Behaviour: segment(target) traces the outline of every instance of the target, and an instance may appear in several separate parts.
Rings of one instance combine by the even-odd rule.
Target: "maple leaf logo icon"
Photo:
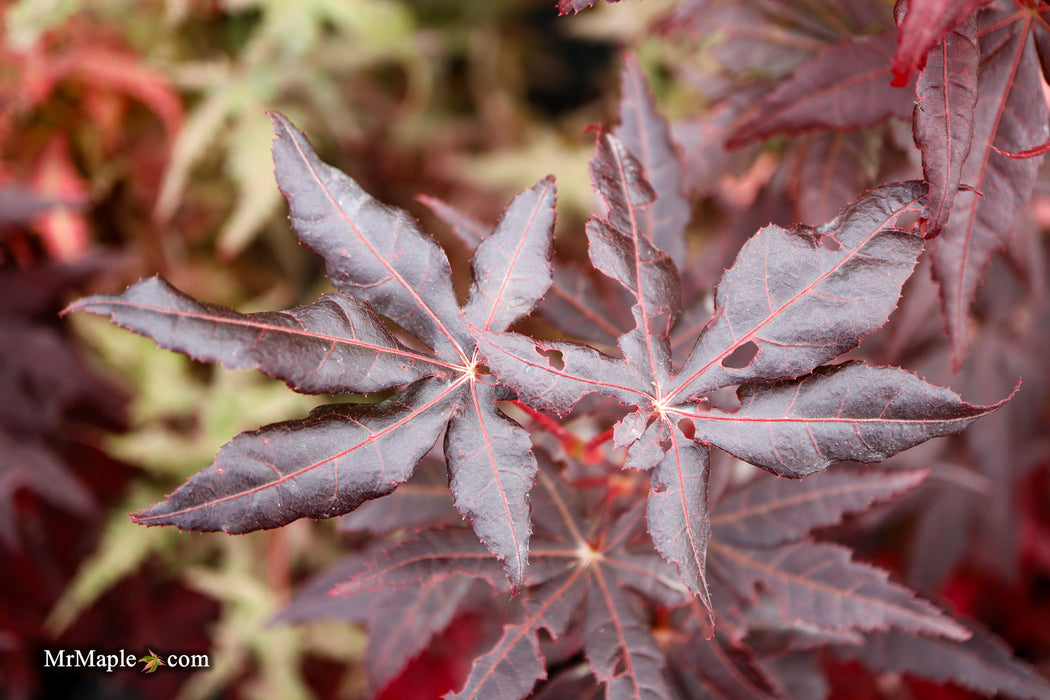
[[[144,663],[143,673],[148,673],[150,674],[156,671],[158,667],[165,665],[156,654],[150,648],[148,655],[141,657],[138,661]]]

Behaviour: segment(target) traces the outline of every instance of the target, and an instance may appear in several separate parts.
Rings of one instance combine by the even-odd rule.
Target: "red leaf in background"
[[[927,203],[928,210],[926,236],[932,238],[948,223],[959,188],[963,167],[973,142],[975,112],[978,96],[978,67],[980,59],[975,17],[971,15],[967,20],[951,31],[934,47],[918,79],[916,90],[917,103],[913,117],[913,131],[915,142],[922,154],[924,178],[930,187]]]
[[[791,188],[797,203],[795,220],[802,224],[815,225],[832,219],[841,207],[856,197],[856,193],[864,190],[873,179],[877,162],[876,148],[879,138],[866,129],[849,132],[828,132],[816,134],[792,151],[798,151],[800,162]]]
[[[774,682],[746,646],[733,644],[717,635],[710,639],[704,638],[696,629],[683,643],[675,645],[668,653],[672,673],[681,689],[681,696],[691,698],[715,698],[727,700],[775,700],[789,697]]]
[[[780,607],[781,614],[786,621],[802,621],[828,631],[874,630],[897,629],[913,634],[919,633],[963,640],[969,636],[969,631],[903,586],[888,581],[886,572],[867,565],[851,561],[849,550],[840,546],[805,542],[785,544],[772,549],[755,549],[724,545],[715,538],[709,551],[712,570],[736,588],[743,595],[753,595],[751,588],[759,586],[770,592]]]
[[[937,682],[951,682],[987,695],[1001,693],[1010,697],[1037,700],[1047,697],[1047,682],[1035,669],[1014,657],[1009,648],[994,636],[971,623],[969,627],[970,637],[964,641],[924,636],[912,636],[895,630],[870,634],[866,645],[858,647],[839,647],[835,649],[836,656],[858,659],[871,668],[909,674]]]
[[[457,524],[462,519],[454,507],[448,488],[448,481],[444,462],[435,455],[427,455],[419,464],[410,480],[401,486],[393,493],[380,499],[368,502],[339,519],[338,527],[340,531],[351,533],[370,533],[374,535],[386,535],[396,531]]]
[[[912,73],[922,68],[928,54],[949,32],[960,24],[978,8],[990,4],[993,0],[898,0],[894,15],[899,16],[903,12],[903,19],[899,21],[900,29],[899,45],[893,63],[894,84],[902,86],[907,84]]]
[[[106,47],[92,46],[76,48],[60,54],[60,58],[51,65],[52,78],[56,83],[67,77],[83,80],[93,89],[107,89],[126,95],[143,103],[155,113],[164,125],[168,140],[172,142],[181,129],[183,118],[182,101],[168,77],[159,71],[147,65],[136,56]]]
[[[583,631],[583,650],[596,678],[605,684],[608,698],[671,698],[661,672],[665,661],[639,605],[639,594],[662,605],[678,605],[688,599],[688,593],[660,557],[634,553],[628,546],[643,524],[638,507],[612,521],[586,507],[578,491],[549,469],[543,469],[533,496],[537,531],[533,542],[529,589],[522,594],[525,606],[519,618],[506,625],[502,636],[488,652],[477,659],[464,687],[453,698],[516,699],[530,694],[536,679],[546,677],[538,633],[543,628],[557,641],[573,628]],[[500,586],[501,575],[477,555],[485,550],[451,532],[423,532],[419,538],[397,546],[337,587],[336,592],[347,595],[393,585],[431,585],[461,571]]]
[[[753,483],[728,495],[719,502],[711,521],[715,536],[721,541],[753,547],[769,547],[803,538],[812,530],[839,524],[847,514],[862,512],[870,508],[874,502],[886,500],[915,487],[926,477],[927,472],[860,472],[838,470],[817,474],[797,482],[767,476],[758,479]]]
[[[39,215],[37,225],[49,256],[58,262],[70,262],[78,260],[85,254],[89,244],[89,232],[87,222],[83,214],[72,209],[83,205],[87,200],[88,186],[76,171],[71,158],[68,143],[63,135],[54,135],[39,157],[32,180],[36,194],[44,199],[61,203],[66,206],[51,209]]]
[[[43,444],[33,440],[28,442],[23,435],[16,436],[5,430],[0,430],[0,545],[9,550],[16,550],[23,546],[17,527],[18,512],[16,497],[20,491],[27,490],[70,513],[82,517],[94,514],[96,505],[91,493],[70,471],[60,458]]]
[[[790,79],[781,83],[767,96],[745,114],[745,118],[727,140],[727,146],[733,147],[776,134],[790,135],[817,129],[854,129],[872,125],[894,116],[907,118],[912,110],[912,91],[889,85],[892,45],[895,33],[887,32],[882,34],[856,37],[822,51],[796,69]]]
[[[997,150],[1020,152],[1046,142],[1050,133],[1050,114],[1043,93],[1043,83],[1033,42],[1029,40],[1035,23],[1032,14],[1021,13],[1011,20],[1015,7],[1005,11],[983,12],[978,19],[982,60],[973,144],[962,171],[961,182],[969,188],[958,193],[947,226],[931,247],[934,276],[940,286],[946,326],[952,345],[952,362],[955,370],[962,364],[969,341],[968,315],[977,287],[995,251],[1004,247],[1014,229],[1018,212],[1025,210],[1032,193],[1041,159],[1014,160],[1001,155]]]

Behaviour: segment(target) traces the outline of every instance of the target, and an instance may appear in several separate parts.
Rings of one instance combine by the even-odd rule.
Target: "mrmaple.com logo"
[[[210,659],[208,654],[171,653],[165,656],[159,655],[150,648],[146,654],[140,656],[123,649],[111,652],[101,652],[94,650],[44,650],[44,667],[67,669],[92,668],[112,672],[116,669],[135,668],[139,663],[143,663],[142,672],[152,673],[162,666],[178,669],[201,669],[210,667]]]

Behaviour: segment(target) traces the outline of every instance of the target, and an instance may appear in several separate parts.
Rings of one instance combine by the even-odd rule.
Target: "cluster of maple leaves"
[[[327,404],[309,416],[238,435],[169,499],[131,516],[137,523],[236,533],[281,526],[300,518],[343,517],[344,529],[401,537],[360,553],[302,594],[281,617],[289,622],[327,614],[364,621],[371,631],[369,678],[379,690],[459,612],[487,604],[502,624],[454,698],[579,697],[799,697],[793,684],[816,664],[814,656],[784,653],[820,649],[870,666],[1022,697],[1047,697],[1050,687],[988,632],[952,618],[839,545],[818,541],[811,534],[917,486],[926,470],[825,469],[838,461],[877,462],[935,437],[954,434],[1006,403],[979,406],[906,370],[853,359],[828,365],[886,324],[921,256],[931,262],[957,367],[967,355],[970,308],[991,258],[1021,226],[1050,120],[1042,90],[1049,10],[1021,2],[899,2],[899,30],[871,3],[686,0],[664,24],[669,31],[724,32],[717,50],[730,70],[714,84],[716,120],[672,127],[659,115],[637,62],[625,58],[619,126],[599,132],[589,174],[600,203],[585,227],[592,270],[554,256],[555,184],[551,177],[518,194],[492,228],[435,199],[424,200],[473,250],[473,282],[464,305],[456,297],[447,255],[407,212],[377,202],[347,175],[319,160],[307,139],[285,117],[274,113],[276,176],[299,240],[322,258],[335,291],[308,306],[281,312],[241,313],[191,299],[159,278],[144,279],[120,295],[83,298],[67,310],[92,312],[194,359],[261,371],[306,394],[387,394],[380,402]],[[705,266],[691,263],[686,238],[691,195],[702,196],[758,139],[830,129],[833,135],[806,139],[784,171],[808,185],[793,202],[809,221],[818,212],[826,224],[753,227],[710,297],[702,292]],[[859,171],[854,131],[890,123],[910,116],[924,178],[850,190]],[[772,473],[739,483],[730,464],[714,465],[711,447]],[[510,330],[534,310],[559,335],[544,341]],[[798,41],[763,44],[754,29],[780,27]],[[587,1],[559,3],[562,11],[584,9]],[[572,427],[598,435],[587,442]]]

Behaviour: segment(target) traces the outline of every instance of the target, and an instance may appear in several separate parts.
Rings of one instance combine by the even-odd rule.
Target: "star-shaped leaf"
[[[290,205],[292,222],[301,241],[322,257],[337,291],[306,307],[280,312],[243,314],[193,300],[158,278],[141,281],[119,296],[95,296],[78,301],[66,309],[109,316],[116,324],[155,339],[158,345],[234,368],[256,368],[307,393],[368,393],[398,387],[393,397],[373,405],[341,404],[316,410],[308,419],[284,422],[238,436],[218,452],[215,462],[158,505],[132,515],[137,523],[237,533],[277,527],[302,517],[327,518],[347,513],[366,501],[391,492],[411,476],[417,463],[445,433],[444,449],[456,508],[471,521],[479,538],[504,562],[507,574],[517,587],[524,583],[531,526],[527,496],[537,468],[527,433],[497,408],[495,387],[479,372],[476,351],[466,325],[499,332],[530,311],[550,285],[555,188],[550,177],[516,196],[491,235],[478,245],[473,262],[474,280],[466,306],[461,310],[452,289],[450,266],[444,253],[404,211],[378,203],[345,174],[319,160],[305,136],[280,115],[274,114],[276,178]],[[396,340],[376,312],[408,331],[432,350],[418,350]]]
[[[823,469],[836,460],[878,461],[930,438],[956,432],[995,407],[972,407],[949,390],[936,387],[903,370],[853,363],[821,368],[886,322],[923,246],[921,236],[894,225],[903,214],[921,211],[926,187],[916,182],[893,184],[868,192],[820,228],[766,226],[748,241],[717,287],[714,313],[679,372],[672,373],[668,338],[680,312],[678,273],[672,261],[649,241],[641,224],[655,197],[638,162],[618,138],[603,135],[591,165],[592,182],[606,204],[605,217],[593,217],[587,226],[591,259],[597,269],[622,284],[634,300],[634,329],[618,339],[623,358],[610,357],[584,345],[540,342],[520,335],[469,328],[494,375],[533,409],[565,415],[586,393],[601,393],[636,408],[614,427],[615,444],[627,447],[626,467],[654,468],[647,523],[658,551],[677,565],[683,582],[710,607],[704,575],[704,560],[709,535],[706,502],[707,446],[713,444],[774,473],[797,478]],[[729,385],[741,385],[739,409],[725,411],[706,404],[705,394]]]

